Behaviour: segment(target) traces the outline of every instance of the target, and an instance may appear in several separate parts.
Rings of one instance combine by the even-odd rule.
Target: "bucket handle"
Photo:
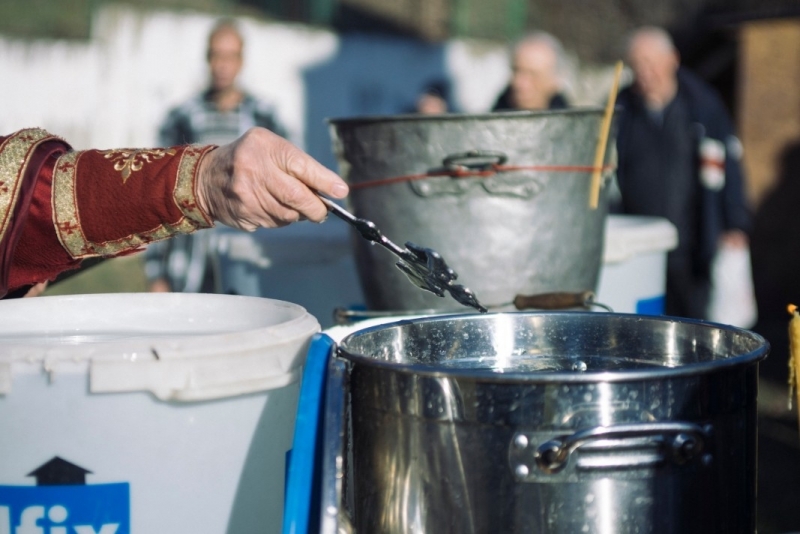
[[[443,165],[446,169],[456,171],[464,168],[468,169],[489,170],[495,166],[502,165],[508,160],[508,156],[504,152],[496,151],[482,150],[478,149],[449,155],[442,160]]]
[[[594,467],[604,469],[616,467],[636,468],[651,467],[667,458],[677,465],[682,465],[700,456],[704,464],[709,464],[712,460],[711,454],[705,452],[712,434],[712,425],[700,425],[687,422],[647,422],[594,427],[550,439],[538,445],[534,444],[535,437],[533,433],[518,432],[512,439],[510,458],[513,470],[518,479],[529,480],[533,465],[545,474],[556,474],[567,466],[571,454],[581,447],[607,450],[613,453],[628,447],[618,440],[641,438],[632,443],[636,448],[649,448],[666,446],[666,454],[638,456],[630,457],[627,461],[601,462],[583,468]]]
[[[420,175],[404,177],[411,182],[412,191],[424,198],[445,195],[462,195],[468,193],[474,187],[481,187],[490,194],[525,199],[530,199],[541,192],[544,187],[540,180],[532,178],[527,171],[538,170],[567,170],[562,166],[507,166],[508,156],[504,152],[491,150],[474,149],[445,156],[442,160],[442,167]],[[446,177],[452,179],[430,180],[415,182],[416,178]],[[467,178],[487,178],[487,180],[464,180]],[[396,177],[392,181],[400,179]]]

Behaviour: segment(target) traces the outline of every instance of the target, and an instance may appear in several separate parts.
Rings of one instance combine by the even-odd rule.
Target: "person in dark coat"
[[[711,288],[711,267],[719,246],[747,247],[751,222],[750,213],[744,196],[743,171],[740,162],[741,146],[735,135],[731,120],[721,100],[712,88],[680,66],[677,52],[668,34],[660,28],[644,28],[635,32],[629,41],[628,58],[634,74],[634,83],[620,92],[616,103],[620,108],[617,142],[619,160],[617,173],[622,213],[665,217],[678,228],[679,246],[668,254],[666,300],[666,314],[701,319],[706,318]]]
[[[551,35],[544,32],[535,32],[516,42],[512,56],[512,75],[510,81],[493,106],[492,111],[559,109],[568,107],[567,101],[562,92],[563,88],[562,72],[563,62],[563,49],[559,41]]]

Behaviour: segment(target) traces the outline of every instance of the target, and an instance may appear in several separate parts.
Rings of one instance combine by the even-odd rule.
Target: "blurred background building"
[[[456,103],[466,112],[485,111],[508,75],[504,46],[531,29],[548,30],[562,40],[570,57],[569,95],[576,104],[601,103],[610,84],[609,65],[621,55],[622,39],[629,30],[644,24],[664,26],[673,34],[684,64],[718,88],[736,119],[747,153],[750,195],[756,206],[770,189],[777,173],[776,158],[786,141],[800,134],[800,100],[793,89],[800,74],[800,7],[784,0],[625,0],[600,0],[588,3],[577,0],[233,0],[149,0],[131,3],[107,0],[1,0],[0,5],[0,64],[3,69],[0,97],[13,104],[0,115],[0,127],[7,131],[41,118],[80,147],[146,143],[154,138],[152,126],[169,106],[204,83],[203,57],[205,33],[218,15],[242,17],[248,40],[245,83],[275,101],[297,140],[328,163],[327,135],[319,113],[328,116],[389,112],[407,107],[419,85],[439,74],[453,77]],[[309,83],[338,75],[339,83],[327,86],[325,95],[317,95]],[[323,133],[323,140],[306,131],[308,126]],[[40,83],[16,83],[23,79]]]

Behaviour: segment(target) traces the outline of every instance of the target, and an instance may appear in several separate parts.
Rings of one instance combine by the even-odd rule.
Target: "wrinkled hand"
[[[217,221],[232,227],[252,231],[259,227],[279,227],[304,219],[319,222],[327,217],[327,209],[315,192],[335,198],[344,198],[348,192],[348,187],[342,179],[286,140],[264,128],[253,128],[232,143],[220,147],[206,154],[201,162],[198,189],[198,201],[204,212]]]

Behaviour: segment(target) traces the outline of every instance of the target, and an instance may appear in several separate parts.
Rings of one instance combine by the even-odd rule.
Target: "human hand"
[[[316,192],[335,198],[344,198],[349,189],[343,180],[305,153],[281,137],[263,128],[253,128],[235,141],[207,153],[201,160],[197,195],[200,207],[206,214],[225,225],[253,232],[257,227],[280,227],[305,218],[319,223],[327,217],[327,209]]]
[[[165,293],[171,291],[169,284],[166,280],[162,279],[157,279],[150,282],[148,289],[149,292],[160,293]]]
[[[36,297],[40,295],[44,292],[48,285],[48,281],[43,281],[45,282],[40,282],[33,285],[26,293],[23,297],[25,298],[30,297]]]
[[[740,230],[730,230],[725,232],[720,236],[719,243],[719,247],[736,248],[744,248],[748,246],[749,242],[747,234]]]

